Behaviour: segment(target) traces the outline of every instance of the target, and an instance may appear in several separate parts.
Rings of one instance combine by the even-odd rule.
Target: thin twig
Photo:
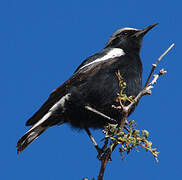
[[[156,83],[159,77],[167,73],[168,72],[163,69],[161,69],[158,74],[154,74],[153,79],[148,86],[141,91],[135,98],[127,107],[126,105],[126,110],[128,109],[129,112],[134,104],[135,106],[136,102],[138,102],[141,98],[142,96],[146,95],[150,95],[152,93],[151,90]]]
[[[86,109],[104,118],[108,120],[108,123],[116,124],[117,122],[115,119],[111,118],[108,116],[104,114],[89,106],[85,106],[85,110]]]
[[[152,68],[150,73],[147,79],[146,83],[144,87],[145,89],[147,87],[153,73],[158,64],[165,55],[172,49],[175,44],[173,43],[163,54],[159,57],[155,63],[156,64],[152,64]]]
[[[167,73],[168,72],[163,69],[161,69],[158,74],[154,74],[153,76],[153,80],[151,82],[144,90],[149,91],[153,88],[154,84],[156,84],[159,77]]]

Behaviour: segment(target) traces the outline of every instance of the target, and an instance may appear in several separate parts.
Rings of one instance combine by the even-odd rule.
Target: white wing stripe
[[[28,130],[26,134],[32,130],[33,129],[37,127],[49,118],[52,114],[52,112],[53,114],[55,110],[56,111],[59,107],[63,108],[63,112],[64,110],[64,104],[66,100],[68,100],[71,94],[69,93],[67,94],[60,99],[57,103],[52,106],[49,110],[36,124],[32,126],[32,128]]]
[[[32,126],[32,128],[27,131],[26,134],[29,132],[33,129],[37,127],[47,119],[51,116],[52,112],[50,111],[44,115],[36,124]]]
[[[81,69],[82,69],[95,63],[108,60],[112,58],[119,57],[125,55],[125,53],[122,49],[118,48],[114,48],[112,49],[104,56],[95,60],[94,61],[87,64],[80,68]]]

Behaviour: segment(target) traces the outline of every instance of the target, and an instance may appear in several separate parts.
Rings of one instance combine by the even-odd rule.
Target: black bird
[[[36,113],[26,122],[26,126],[32,126],[19,140],[17,144],[17,152],[19,153],[22,151],[41,134],[50,127],[55,125],[59,125],[63,123],[69,123],[74,127],[84,129],[89,133],[88,128],[103,128],[108,122],[116,120],[118,123],[122,117],[122,112],[111,107],[117,102],[115,102],[117,94],[120,90],[118,83],[118,80],[115,73],[119,70],[127,86],[124,92],[128,96],[135,96],[142,90],[142,63],[139,55],[144,35],[158,24],[153,24],[143,29],[127,28],[123,28],[118,30],[111,36],[103,50],[87,58],[76,70],[72,77],[51,93],[48,99]]]

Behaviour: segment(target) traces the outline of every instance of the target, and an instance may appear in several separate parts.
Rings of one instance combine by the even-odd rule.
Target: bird
[[[126,83],[126,87],[123,92],[129,97],[130,96],[136,97],[138,93],[142,90],[142,70],[143,72],[142,62],[140,56],[140,52],[144,35],[159,23],[155,23],[142,29],[130,28],[126,27],[118,30],[111,36],[103,49],[99,52],[89,57],[83,61],[70,78],[52,92],[49,96],[47,100],[33,116],[26,122],[26,126],[32,126],[17,142],[17,153],[19,154],[45,131],[49,128],[56,125],[60,125],[64,123],[69,123],[72,127],[80,129],[85,129],[89,135],[89,128],[96,129],[102,129],[109,123],[120,123],[123,113],[112,106],[116,104],[117,95],[120,89],[116,72],[119,70],[124,82]]]

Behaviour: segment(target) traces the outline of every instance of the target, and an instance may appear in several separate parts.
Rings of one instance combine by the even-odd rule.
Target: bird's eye
[[[127,31],[123,31],[122,34],[123,35],[128,35],[128,32]]]

